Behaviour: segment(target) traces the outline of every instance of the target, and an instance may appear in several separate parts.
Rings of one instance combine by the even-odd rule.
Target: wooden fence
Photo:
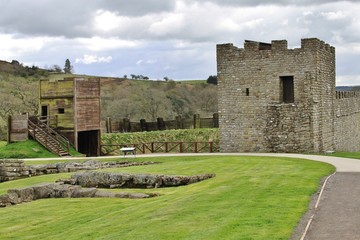
[[[184,129],[207,128],[219,128],[219,122],[218,113],[214,113],[212,118],[201,118],[199,114],[195,114],[192,119],[184,119],[180,117],[182,116],[177,116],[174,120],[170,120],[164,121],[163,118],[157,118],[157,122],[148,122],[144,119],[142,119],[138,122],[130,122],[129,118],[124,118],[120,121],[112,120],[111,118],[107,118],[106,120],[101,122],[101,127],[102,133],[132,132],[151,131],[165,130],[176,129]]]
[[[139,153],[143,154],[154,153],[210,153],[219,151],[219,146],[214,142],[149,142],[151,143],[128,144],[101,144],[101,151],[102,155],[122,155],[120,148],[125,147],[134,147],[137,154]]]

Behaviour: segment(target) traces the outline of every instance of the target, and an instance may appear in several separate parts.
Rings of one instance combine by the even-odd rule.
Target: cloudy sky
[[[152,80],[167,77],[177,80],[186,79],[205,79],[210,75],[216,75],[216,43],[232,43],[241,48],[245,39],[266,42],[284,39],[288,40],[289,48],[300,47],[300,38],[318,37],[336,48],[337,78],[337,85],[360,85],[360,0],[347,1],[325,0],[157,0],[0,0],[0,59],[10,61],[15,59],[27,65],[35,65],[41,67],[56,65],[63,67],[66,59],[70,59],[76,73],[83,74],[120,77],[132,74],[149,76]]]

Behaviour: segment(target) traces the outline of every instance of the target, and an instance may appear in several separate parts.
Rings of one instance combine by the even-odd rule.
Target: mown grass
[[[9,144],[1,144],[0,147],[0,159],[13,158],[41,158],[54,157],[58,157],[58,156],[50,152],[42,146],[35,141],[33,140],[28,140],[26,141]]]
[[[39,143],[35,141],[30,139],[30,140],[19,142],[8,144],[5,142],[0,142],[0,159],[26,158],[52,158],[57,157],[59,156],[50,152],[40,144]],[[72,156],[83,156],[82,154],[78,153],[75,149],[71,148],[70,152]]]
[[[318,188],[321,179],[335,170],[333,166],[319,162],[273,157],[199,156],[195,157],[170,157],[152,158],[153,162],[161,160],[162,164],[105,170],[129,173],[152,173],[190,175],[208,173],[216,173],[216,177],[202,182],[183,187],[160,189],[142,189],[138,190],[126,189],[112,191],[153,192],[161,193],[160,197],[140,200],[118,199],[45,199],[0,209],[0,234],[2,239],[192,239],[288,239],[297,223],[307,208],[311,196]],[[52,182],[57,179],[70,176],[70,173],[29,178],[0,184],[0,193],[4,193],[9,188],[17,188],[43,182]]]
[[[360,159],[360,152],[336,152],[329,155],[331,156],[340,157],[351,158],[356,159]]]

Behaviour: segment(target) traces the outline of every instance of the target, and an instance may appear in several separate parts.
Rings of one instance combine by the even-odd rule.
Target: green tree
[[[218,83],[217,76],[215,75],[213,76],[209,76],[207,80],[208,85],[209,84],[212,84],[217,85]]]
[[[73,66],[71,64],[69,59],[66,59],[64,68],[64,72],[68,74],[74,73],[73,72]]]

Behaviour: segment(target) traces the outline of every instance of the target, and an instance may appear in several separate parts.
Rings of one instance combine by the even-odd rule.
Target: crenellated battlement
[[[336,91],[336,99],[351,98],[360,98],[360,91]]]
[[[338,150],[347,151],[360,151],[360,92],[336,92],[335,81],[335,48],[328,44],[316,38],[301,39],[301,48],[288,49],[288,42],[284,40],[274,40],[268,43],[246,40],[243,48],[239,48],[230,43],[217,45],[218,92],[219,106],[219,124],[221,139],[221,151],[226,152],[322,152]]]

